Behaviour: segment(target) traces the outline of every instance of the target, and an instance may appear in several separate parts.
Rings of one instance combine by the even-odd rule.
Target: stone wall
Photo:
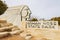
[[[52,29],[50,30],[55,29],[57,30],[58,28],[58,22],[56,21],[27,21],[26,23],[26,27],[25,28],[29,29],[29,28],[33,29],[31,28],[36,29]]]

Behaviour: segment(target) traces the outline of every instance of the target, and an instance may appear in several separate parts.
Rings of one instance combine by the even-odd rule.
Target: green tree
[[[60,24],[60,17],[53,17],[55,18],[51,18],[51,20],[58,21],[59,26]]]
[[[4,2],[0,0],[0,15],[1,15],[5,12],[8,7],[7,6]]]
[[[36,18],[32,18],[31,21],[38,21],[38,19]]]

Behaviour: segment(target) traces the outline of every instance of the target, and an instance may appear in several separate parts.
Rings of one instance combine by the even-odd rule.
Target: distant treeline
[[[5,0],[4,2],[1,0],[0,1],[0,15],[2,15],[6,10],[8,8],[6,4],[5,5]]]
[[[55,18],[51,18],[51,20],[58,21],[59,26],[60,24],[60,17],[53,17]]]

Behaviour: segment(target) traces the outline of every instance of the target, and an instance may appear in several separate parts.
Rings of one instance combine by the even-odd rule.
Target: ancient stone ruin
[[[9,36],[15,35],[19,35],[21,31],[18,27],[13,25],[14,24],[9,23],[5,20],[0,20],[0,38],[3,38]]]

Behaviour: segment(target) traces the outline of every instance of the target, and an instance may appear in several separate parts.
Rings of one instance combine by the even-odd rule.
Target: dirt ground
[[[0,38],[0,40],[26,40],[19,35],[13,35],[13,36],[2,38]]]

